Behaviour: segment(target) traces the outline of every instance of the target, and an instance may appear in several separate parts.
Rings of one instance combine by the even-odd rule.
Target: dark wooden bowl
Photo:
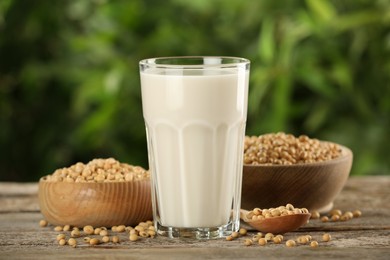
[[[142,221],[152,220],[152,212],[150,180],[145,180],[129,182],[86,183],[49,182],[42,177],[39,183],[39,202],[41,211],[46,220],[53,225],[68,225],[80,227],[87,225],[98,227],[104,226],[109,227],[116,225],[135,225]]]
[[[311,211],[316,210],[323,212],[330,210],[333,206],[333,201],[342,189],[349,175],[353,159],[352,151],[346,147],[340,146],[342,150],[342,155],[338,158],[329,161],[313,163],[290,165],[258,165],[254,166],[248,165],[244,165],[243,170],[242,195],[241,208],[250,210],[256,207],[263,208],[267,208],[276,207],[290,203],[299,208],[306,208]]]

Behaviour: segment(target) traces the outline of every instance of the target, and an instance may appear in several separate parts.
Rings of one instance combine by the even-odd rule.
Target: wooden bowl
[[[261,232],[265,233],[282,234],[296,230],[307,223],[310,218],[311,214],[309,213],[300,213],[289,215],[267,218],[260,220],[251,220],[246,217],[248,211],[242,209],[240,213],[240,218],[249,225],[255,229]]]
[[[46,220],[53,225],[68,225],[80,227],[87,225],[98,227],[102,226],[109,227],[116,225],[135,225],[142,221],[151,220],[152,216],[151,191],[149,180],[145,180],[129,182],[86,183],[49,182],[42,177],[39,182],[39,202],[41,211]]]
[[[243,170],[242,198],[241,205],[242,208],[250,210],[256,207],[263,208],[269,208],[284,205],[290,203],[296,207],[302,208],[306,208],[311,211],[316,210],[323,212],[329,211],[333,206],[333,201],[342,189],[349,175],[352,164],[353,156],[352,151],[346,147],[340,145],[342,151],[341,156],[335,159],[323,162],[312,163],[291,165],[244,165]]]

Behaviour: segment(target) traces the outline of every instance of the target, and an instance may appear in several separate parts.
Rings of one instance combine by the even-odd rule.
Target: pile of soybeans
[[[341,156],[341,150],[340,146],[334,143],[326,142],[315,139],[311,139],[307,136],[303,135],[296,137],[291,134],[286,134],[281,132],[254,136],[246,136],[244,142],[244,164],[249,165],[288,165],[310,163],[320,162],[334,159]]]

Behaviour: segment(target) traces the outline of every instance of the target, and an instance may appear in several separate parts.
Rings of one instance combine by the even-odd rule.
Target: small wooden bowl
[[[39,180],[39,202],[41,211],[46,220],[53,225],[68,225],[80,227],[87,225],[98,227],[102,226],[109,227],[116,225],[135,225],[142,221],[151,220],[152,216],[151,191],[149,180],[126,182],[84,183],[48,182],[44,177]]]
[[[313,163],[290,165],[244,165],[243,170],[242,198],[241,207],[250,210],[257,207],[262,208],[267,208],[276,207],[290,203],[296,207],[302,208],[306,208],[311,211],[316,210],[323,212],[329,211],[333,206],[333,201],[342,189],[349,175],[352,164],[353,156],[352,151],[346,147],[340,145],[343,154],[338,158],[329,161]]]
[[[247,218],[246,215],[249,212],[245,210],[241,210],[240,214],[240,218],[249,225],[255,229],[261,232],[265,233],[282,234],[296,230],[307,223],[310,218],[311,214],[309,213],[300,213],[289,215],[275,217],[258,220],[252,220]]]

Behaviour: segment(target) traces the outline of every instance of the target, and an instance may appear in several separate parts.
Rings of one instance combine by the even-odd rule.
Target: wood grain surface
[[[126,182],[84,183],[51,182],[40,180],[38,195],[41,211],[47,221],[54,225],[69,225],[81,227],[87,225],[100,226],[129,225],[135,225],[142,221],[153,219],[152,210],[150,181],[148,180]]]
[[[254,259],[263,258],[272,259],[295,258],[338,259],[342,258],[373,259],[390,259],[390,176],[376,176],[374,177],[357,177],[349,178],[346,185],[335,201],[335,207],[344,210],[360,209],[363,213],[361,217],[345,222],[323,223],[318,220],[312,220],[305,226],[294,232],[284,234],[286,239],[292,239],[304,234],[310,234],[314,239],[319,239],[325,232],[331,234],[332,239],[329,243],[320,242],[319,248],[311,248],[307,245],[291,248],[281,245],[270,243],[263,247],[256,245],[245,247],[242,238],[232,241],[219,240],[205,241],[170,239],[159,237],[152,239],[145,239],[135,242],[130,242],[124,234],[120,235],[123,241],[119,244],[107,244],[91,247],[82,244],[75,248],[68,246],[58,246],[55,239],[57,234],[52,227],[41,228],[38,224],[39,220],[43,218],[39,210],[37,191],[37,183],[22,184],[8,183],[0,183],[0,259],[129,259]],[[250,231],[249,235],[254,235],[255,231]]]

